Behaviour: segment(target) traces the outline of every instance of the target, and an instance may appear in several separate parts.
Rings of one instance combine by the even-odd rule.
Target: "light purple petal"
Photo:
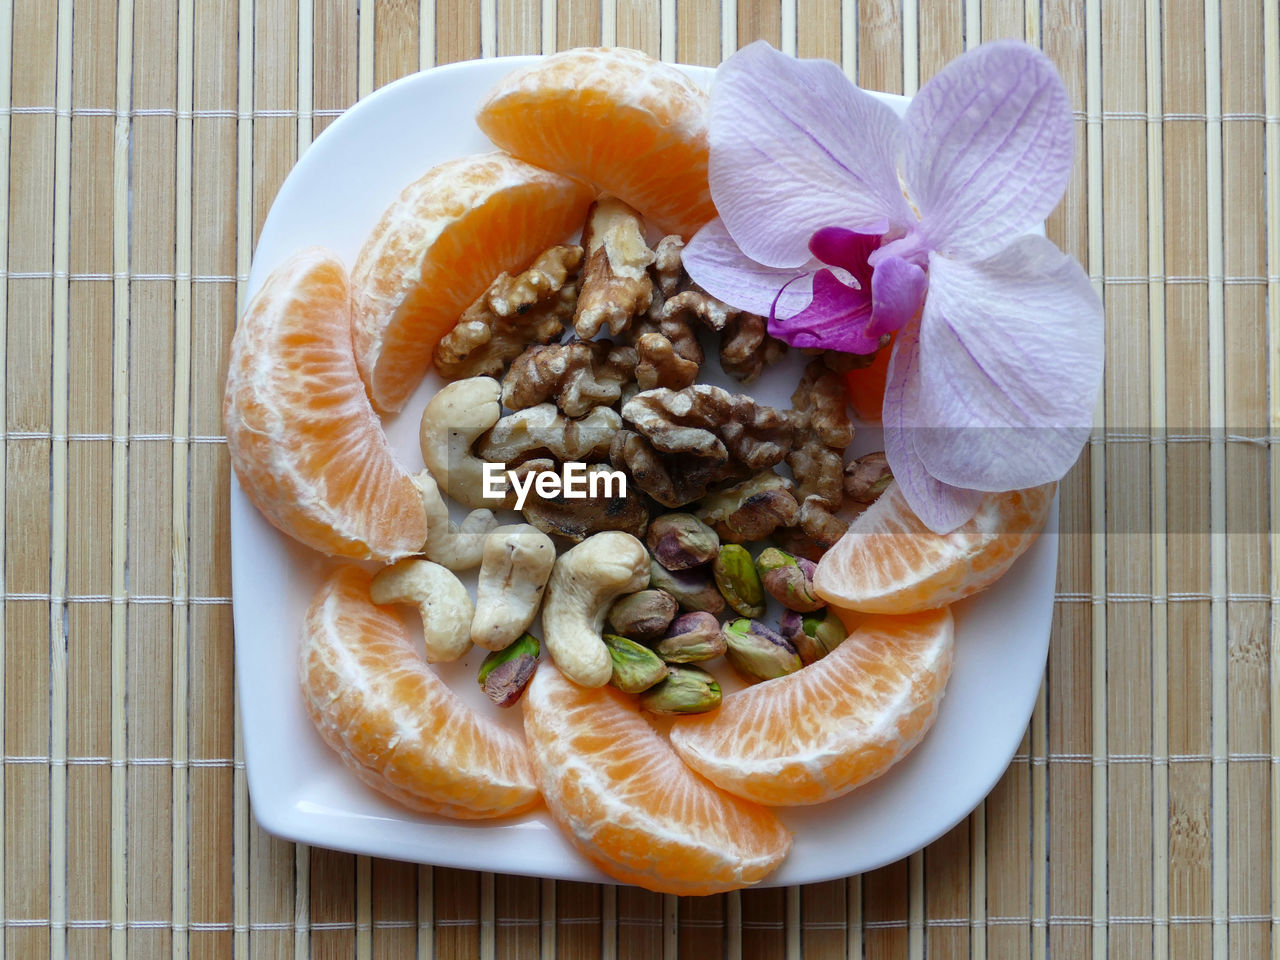
[[[921,322],[919,392],[915,448],[930,475],[948,483],[989,492],[1033,486],[1062,478],[1075,461],[1091,429],[1103,368],[1103,308],[1081,266],[1043,237],[1026,236],[985,262],[961,263],[934,255],[930,261],[930,286]]]
[[[814,276],[812,300],[804,310],[789,319],[781,319],[774,315],[769,318],[768,330],[771,335],[798,348],[821,348],[859,354],[873,354],[879,346],[879,336],[867,333],[872,315],[871,292],[851,287],[838,280],[830,270],[820,268]]]
[[[920,389],[919,368],[920,364],[917,340],[918,327],[913,325],[902,330],[896,338],[888,369],[882,417],[884,446],[887,460],[908,504],[927,527],[940,534],[949,533],[972,517],[981,503],[982,493],[944,484],[930,475],[915,450],[916,431],[915,426]]]
[[[706,291],[734,308],[767,317],[776,302],[775,315],[785,318],[793,316],[807,306],[812,298],[811,274],[822,266],[815,258],[798,268],[783,269],[764,266],[747,258],[728,234],[721,220],[717,219],[703,226],[682,251],[682,262],[690,277]]]
[[[717,71],[711,97],[709,178],[712,197],[729,232],[747,256],[770,267],[798,267],[810,260],[809,239],[819,228],[836,224],[866,233],[883,233],[889,224],[903,224],[912,218],[901,191],[897,171],[903,147],[903,125],[891,108],[855,87],[831,61],[799,60],[782,54],[763,42],[755,42],[729,58]]]
[[[928,281],[925,272],[918,266],[900,258],[890,257],[881,261],[872,274],[871,287],[873,306],[872,323],[868,329],[869,334],[877,337],[897,330],[914,318],[920,309],[924,299]]]
[[[1015,40],[985,44],[952,61],[918,92],[906,112],[907,141],[904,174],[909,194],[921,214],[922,227],[935,249],[950,257],[977,260],[997,252],[1012,238],[1031,231],[1051,212],[1063,195],[1072,169],[1073,129],[1070,99],[1051,61],[1037,49]]]

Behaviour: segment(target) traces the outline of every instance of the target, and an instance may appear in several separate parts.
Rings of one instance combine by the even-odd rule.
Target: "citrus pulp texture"
[[[708,95],[677,68],[626,48],[582,48],[553,54],[502,79],[477,113],[477,123],[495,144],[530,163],[585,179],[602,191],[617,196],[665,231],[688,238],[716,215],[708,183]]]
[[[387,209],[365,242],[351,273],[355,292],[354,340],[357,363],[374,405],[385,413],[400,410],[429,367],[436,342],[454,326],[463,310],[482,294],[499,274],[522,271],[541,251],[566,239],[580,228],[594,193],[579,181],[538,168],[501,153],[467,156],[439,164],[406,188]]]
[[[1001,577],[1038,537],[1048,514],[1056,487],[1054,483],[1018,491],[985,494],[974,517],[949,534],[937,534],[927,528],[909,507],[897,483],[892,483],[873,505],[855,519],[844,535],[819,561],[813,582],[818,595],[837,607],[872,613],[903,614],[941,607],[981,591]]]
[[[541,665],[523,698],[525,729],[538,780],[551,813],[577,849],[612,878],[656,891],[684,895],[705,895],[758,883],[780,863],[791,847],[791,834],[769,810],[725,794],[688,770],[664,738],[637,712],[634,702],[612,687],[588,689],[571,682],[549,663]]]
[[[687,765],[727,792],[767,805],[805,805],[832,800],[883,774],[917,745],[933,722],[952,668],[954,628],[951,614],[945,609],[903,617],[877,617],[867,620],[829,655],[797,672],[728,695],[717,712],[680,718],[671,729],[671,744]]]
[[[345,268],[334,254],[315,246],[298,252],[272,272],[247,308],[233,336],[223,410],[231,462],[247,496],[273,525],[310,547],[329,555],[389,561],[422,549],[428,526],[420,494],[409,473],[400,465],[367,398],[356,368],[351,339],[351,293]]]
[[[410,809],[465,819],[497,818],[529,810],[540,801],[527,750],[520,735],[473,711],[440,680],[416,651],[399,617],[369,600],[369,572],[350,565],[335,571],[316,594],[305,617],[300,658],[301,685],[307,710],[324,740],[362,780]]]

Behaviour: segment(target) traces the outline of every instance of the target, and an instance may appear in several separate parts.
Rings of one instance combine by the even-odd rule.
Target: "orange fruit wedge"
[[[933,723],[953,662],[953,618],[944,609],[902,617],[871,617],[829,655],[795,673],[727,695],[718,712],[679,718],[671,729],[671,743],[686,764],[724,790],[764,805],[810,805],[839,797],[884,773],[913,749]]]
[[[581,227],[594,193],[584,184],[500,153],[469,156],[441,163],[404,189],[383,215],[364,244],[351,273],[357,301],[353,327],[356,361],[375,407],[386,412],[399,411],[428,368],[436,342],[453,327],[462,311],[480,296],[500,273],[521,271],[543,250],[564,240]]]
[[[617,196],[666,231],[689,237],[716,215],[708,183],[708,95],[679,70],[637,51],[621,48],[582,48],[556,53],[527,68],[516,70],[499,82],[481,106],[476,122],[496,145],[531,163],[585,179],[602,191]]]
[[[780,863],[791,847],[792,835],[770,811],[723,793],[687,769],[664,738],[639,715],[634,704],[612,687],[587,689],[568,680],[550,664],[540,666],[523,698],[525,730],[538,780],[551,813],[575,847],[610,877],[655,891],[683,895],[702,895],[740,888],[760,881]]]
[[[368,571],[349,565],[334,572],[317,593],[306,614],[300,657],[301,684],[306,707],[323,739],[363,781],[411,809],[465,819],[495,818],[523,812],[540,801],[528,753],[520,735],[471,710],[436,676],[415,649],[401,621],[392,613],[371,603]]]
[[[893,338],[897,335],[892,333],[890,342],[878,350],[872,362],[866,367],[853,369],[844,374],[849,400],[859,418],[865,421],[881,421],[884,396],[887,382],[888,366],[893,347]]]
[[[352,351],[350,287],[344,265],[331,253],[317,246],[299,252],[276,269],[251,301],[233,335],[223,410],[231,462],[247,496],[272,524],[299,541],[326,554],[362,559],[390,560],[420,551],[426,538],[427,522],[420,495],[409,473],[400,466],[363,388]]]
[[[1005,573],[1013,563],[1036,539],[1044,524],[1057,485],[1052,483],[1024,490],[986,494],[973,518],[949,534],[937,534],[927,528],[911,510],[896,481],[863,513],[855,519],[844,535],[820,560],[813,580],[816,593],[835,606],[871,613],[906,614],[947,605],[984,589]]]

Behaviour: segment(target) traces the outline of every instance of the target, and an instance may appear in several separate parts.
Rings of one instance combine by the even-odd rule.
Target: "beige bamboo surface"
[[[1280,12],[1272,0],[479,0],[5,0],[0,14],[0,248],[8,251],[0,311],[3,510],[1,901],[3,957],[326,957],[885,958],[1278,957],[1280,810],[1280,646],[1275,642],[1280,546],[1269,519],[1280,507],[1280,470],[1269,460],[1280,408]],[[1095,440],[1063,486],[1058,595],[1048,673],[1028,732],[1008,772],[985,803],[948,835],[905,861],[857,878],[693,900],[618,888],[408,865],[284,843],[260,831],[249,808],[234,698],[226,452],[219,411],[225,357],[259,227],[292,163],[336,115],[376,87],[423,67],[470,58],[615,42],[680,62],[711,64],[758,36],[800,55],[831,57],[867,88],[910,92],[968,45],[1004,35],[1040,44],[1059,65],[1077,108],[1077,172],[1048,232],[1084,264],[1107,303],[1109,366]]]

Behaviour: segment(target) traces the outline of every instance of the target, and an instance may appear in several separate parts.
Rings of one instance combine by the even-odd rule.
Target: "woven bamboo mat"
[[[1270,868],[1280,840],[1280,663],[1272,623],[1280,576],[1269,516],[1280,507],[1280,478],[1269,461],[1280,373],[1280,21],[1275,0],[906,0],[237,0],[6,0],[0,17],[0,248],[7,249],[3,325],[3,630],[2,939],[4,957],[705,957],[1276,957],[1280,872]],[[969,44],[1009,34],[1043,46],[1060,67],[1078,108],[1079,160],[1065,203],[1049,223],[1050,236],[1084,263],[1107,302],[1109,370],[1097,437],[1063,487],[1059,591],[1049,669],[1031,725],[1010,769],[988,800],[941,841],[889,868],[835,882],[686,901],[625,889],[406,865],[277,842],[257,828],[248,805],[234,700],[228,528],[228,463],[218,415],[225,356],[257,233],[283,176],[334,116],[379,85],[433,63],[605,42],[637,47],[666,59],[713,65],[739,44],[762,36],[788,51],[835,59],[868,88],[910,92]]]

